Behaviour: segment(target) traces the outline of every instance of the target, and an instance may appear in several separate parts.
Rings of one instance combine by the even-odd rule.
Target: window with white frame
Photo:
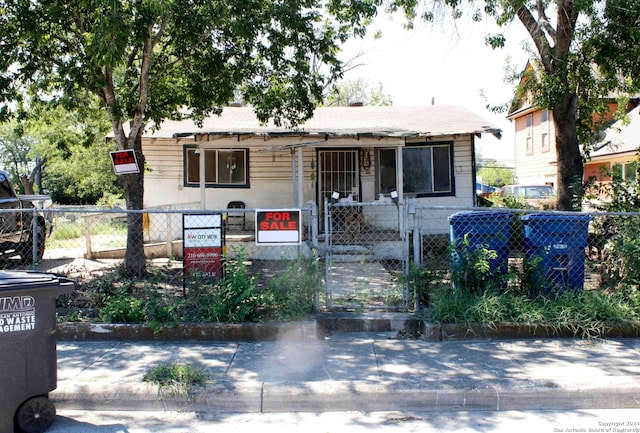
[[[612,168],[612,173],[615,178],[620,179],[626,181],[631,181],[636,179],[638,165],[637,161],[632,161],[628,162],[620,163],[615,163]]]
[[[529,154],[533,154],[533,118],[532,114],[530,114],[526,116],[526,154],[531,155]]]
[[[541,118],[541,124],[544,124],[548,122],[548,110],[542,110],[540,114]]]
[[[549,135],[549,114],[548,110],[543,110],[540,115],[541,121],[541,152],[547,152],[550,150]]]
[[[205,186],[210,187],[249,187],[248,158],[248,149],[200,149],[199,152],[195,145],[189,145],[184,147],[184,172],[185,186],[189,186],[198,187],[200,183],[200,158],[204,158],[205,180]]]
[[[548,133],[544,132],[541,135],[541,150],[544,152],[548,152],[550,149],[549,142]]]
[[[452,174],[453,160],[452,153],[453,143],[435,143],[427,145],[410,145],[402,149],[403,155],[402,163],[403,167],[403,193],[419,197],[437,195],[452,195],[454,191]]]

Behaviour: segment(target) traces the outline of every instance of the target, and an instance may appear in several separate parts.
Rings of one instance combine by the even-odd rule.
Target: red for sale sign
[[[125,150],[117,151],[110,152],[115,174],[119,175],[126,174],[139,173],[139,168],[135,154],[134,150],[130,149]]]
[[[256,244],[283,245],[300,245],[302,237],[301,234],[301,209],[280,209],[276,210],[256,210]]]

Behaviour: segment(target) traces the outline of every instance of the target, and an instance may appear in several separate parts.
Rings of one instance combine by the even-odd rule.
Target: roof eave
[[[378,130],[368,131],[245,131],[201,131],[179,132],[173,134],[172,138],[176,139],[206,135],[213,136],[249,136],[265,138],[270,138],[300,136],[317,136],[341,138],[347,137],[362,138],[368,137],[381,138],[403,138],[426,137],[468,134],[479,135],[486,133],[490,133],[499,139],[502,137],[502,130],[498,128],[486,128],[482,129],[451,131],[382,131]]]

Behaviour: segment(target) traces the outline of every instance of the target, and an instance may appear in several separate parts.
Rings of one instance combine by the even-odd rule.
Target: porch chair
[[[246,216],[244,211],[240,211],[238,212],[227,212],[226,224],[228,229],[231,230],[233,227],[243,231],[247,230],[246,229]],[[232,201],[227,204],[227,209],[245,209],[246,207],[244,201]]]

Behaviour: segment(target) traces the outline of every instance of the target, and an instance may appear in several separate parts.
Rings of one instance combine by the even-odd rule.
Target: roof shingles
[[[221,115],[205,118],[201,128],[189,120],[163,122],[157,130],[148,129],[144,136],[156,138],[166,138],[201,134],[224,135],[291,135],[360,136],[364,135],[401,137],[424,136],[442,136],[446,135],[490,133],[498,136],[501,132],[498,128],[468,109],[458,106],[429,106],[409,107],[377,106],[375,107],[321,107],[316,109],[313,117],[295,129],[283,127],[277,127],[272,123],[261,126],[252,109],[247,107],[225,107]]]

